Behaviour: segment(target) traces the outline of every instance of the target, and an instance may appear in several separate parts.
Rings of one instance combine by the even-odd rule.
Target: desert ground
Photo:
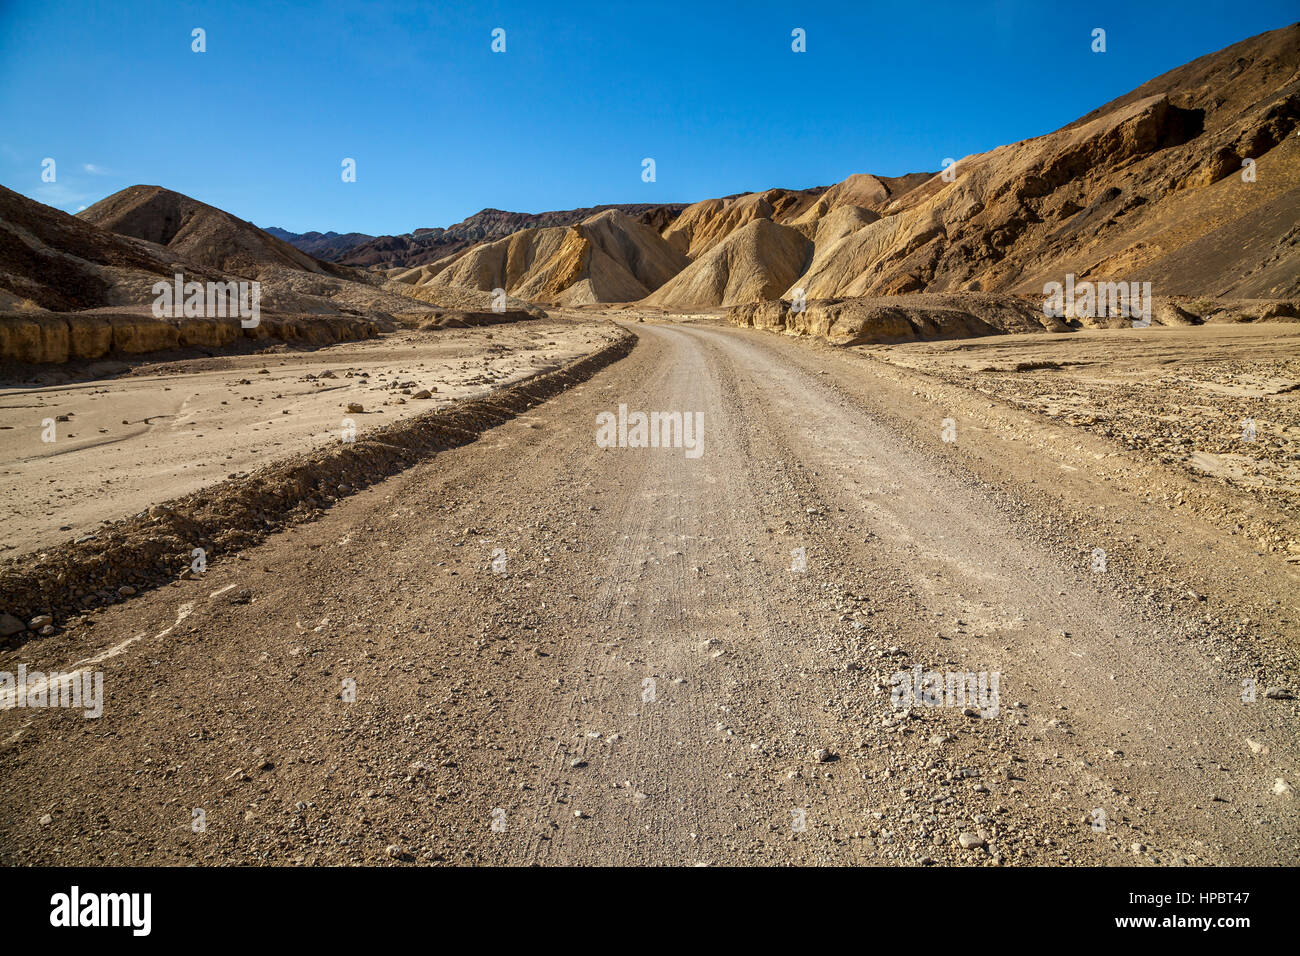
[[[1134,443],[1040,407],[1043,386],[988,395],[986,377],[1011,364],[1069,354],[1075,337],[855,350],[702,320],[679,324],[625,310],[616,332],[637,336],[631,353],[544,402],[211,566],[205,573],[88,612],[79,623],[2,655],[0,669],[103,670],[106,716],[0,709],[0,859],[7,863],[464,863],[1291,864],[1300,860],[1296,637],[1300,632],[1295,510],[1164,456],[1153,433]],[[1015,374],[1072,374],[1069,389],[1179,375],[1216,379],[1201,349],[1172,329],[1139,361],[1130,345],[1150,332],[1098,332],[1093,366]],[[703,411],[702,455],[689,459],[680,448],[599,447],[596,416],[618,407]],[[999,712],[891,704],[894,675],[913,670],[1000,673]],[[1239,385],[1279,375],[1294,331],[1279,325],[1271,336],[1227,331],[1215,355],[1258,356],[1258,376],[1241,371]],[[1295,392],[1269,387],[1278,415],[1258,414],[1293,444]],[[1106,408],[1130,428],[1155,427],[1134,398]],[[1223,531],[1224,521],[1273,527],[1282,541]],[[365,356],[344,345],[348,358],[323,365],[360,367]],[[193,832],[193,810],[205,811],[206,832]]]
[[[1294,514],[1300,500],[1300,324],[1266,324],[1079,331],[1069,335],[1006,335],[947,342],[910,343],[854,349],[891,364],[921,371],[1117,441],[1149,452],[1164,462],[1214,478]],[[1287,552],[1293,561],[1300,561],[1300,539],[1273,535],[1260,544]]]
[[[0,401],[0,478],[11,491],[0,504],[7,533],[0,549],[13,555],[95,533],[99,525],[210,485],[216,479],[246,473],[277,458],[340,440],[347,419],[355,436],[459,399],[472,398],[563,365],[611,337],[608,329],[590,322],[532,322],[434,333],[404,331],[383,338],[306,351],[280,346],[250,354],[136,363],[127,374],[70,381],[65,373],[57,375],[58,385],[36,382],[7,389]],[[41,442],[42,421],[54,418],[56,442]]]

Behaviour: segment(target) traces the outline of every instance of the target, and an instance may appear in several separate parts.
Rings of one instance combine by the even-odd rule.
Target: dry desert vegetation
[[[268,230],[161,186],[134,185],[71,216],[0,187],[0,672],[74,676],[0,689],[0,861],[9,864],[599,864],[1294,865],[1300,862],[1300,184],[1300,26],[1255,37],[1171,71],[1054,132],[899,178],[860,173],[828,187],[745,193],[683,205],[613,205],[529,215],[488,209],[461,224],[394,237]],[[156,314],[157,287],[176,276],[228,290],[257,282],[260,315]],[[102,675],[102,714],[41,703],[90,673]],[[1044,308],[1051,283],[1071,290],[1058,309]]]

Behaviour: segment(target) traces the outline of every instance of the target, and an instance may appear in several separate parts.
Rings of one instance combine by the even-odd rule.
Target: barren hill
[[[868,174],[854,174],[835,186],[793,190],[779,188],[701,201],[686,208],[664,231],[664,236],[672,245],[695,259],[712,248],[736,230],[757,219],[770,219],[779,224],[796,226],[812,239],[820,221],[835,210],[850,205],[879,215],[908,191],[929,180],[931,173],[916,173],[901,177],[879,177]]]
[[[318,260],[250,223],[219,209],[179,193],[157,186],[137,185],[122,190],[79,212],[78,217],[103,229],[167,247],[190,263],[239,276],[255,278],[268,268],[278,267],[354,280],[361,278],[356,270]]]
[[[886,177],[867,174],[854,174],[828,189],[793,222],[799,224],[819,221],[834,211],[847,206],[865,209],[879,214],[884,212],[904,195],[931,178],[932,173],[914,173],[899,177]]]
[[[155,282],[182,272],[188,281],[204,282],[257,277],[261,284],[261,308],[270,316],[367,317],[383,328],[399,313],[428,313],[430,304],[462,305],[464,295],[448,295],[446,304],[428,296],[411,297],[381,279],[348,268],[321,263],[228,214],[175,193],[139,186],[99,203],[96,216],[124,231],[118,234],[85,217],[72,216],[0,186],[0,313],[22,313],[34,317],[37,327],[48,312],[52,329],[66,325],[66,314],[97,309],[113,309],[115,314],[149,317]]]
[[[1300,115],[1300,25],[1254,37],[1167,73],[1056,132],[959,160],[953,183],[935,175],[884,208],[885,217],[826,243],[820,241],[808,273],[790,285],[817,298],[958,290],[1040,293],[1044,283],[1073,272],[1078,278],[1151,281],[1156,295],[1200,294],[1282,298],[1300,293],[1300,255],[1296,223],[1300,216],[1300,145],[1293,134]],[[1253,162],[1254,181],[1242,180],[1248,160]]]
[[[695,260],[737,230],[757,220],[764,219],[780,222],[792,219],[809,206],[825,191],[825,186],[801,191],[777,189],[701,201],[687,207],[665,231],[664,236],[673,247]]]
[[[686,257],[674,251],[652,227],[641,223],[612,208],[591,217],[574,226],[523,230],[496,242],[478,245],[446,261],[412,270],[396,277],[396,281],[428,288],[458,287],[482,290],[505,289],[512,297],[567,305],[641,299],[686,267]]]
[[[523,230],[576,225],[602,212],[614,210],[659,230],[684,208],[681,204],[610,204],[584,208],[531,214],[487,208],[447,228],[420,228],[407,235],[370,237],[362,234],[309,233],[298,235],[279,230],[268,230],[303,250],[328,260],[360,267],[409,268],[433,263],[450,257],[474,245],[505,238]]]
[[[0,186],[0,362],[49,363],[97,359],[109,353],[138,353],[185,347],[224,349],[243,339],[283,339],[322,343],[373,336],[386,322],[385,311],[428,310],[424,304],[358,283],[286,269],[275,270],[275,278],[264,284],[261,321],[257,328],[243,329],[238,317],[158,319],[150,315],[154,284],[182,272],[190,281],[224,281],[229,276],[179,258],[172,249],[146,240],[121,236]],[[312,289],[292,288],[298,276],[315,281]]]
[[[135,302],[159,277],[172,277],[174,258],[158,247],[125,238],[0,186],[0,312],[25,302],[39,310],[73,311]]]
[[[732,232],[715,244],[659,290],[645,299],[645,304],[668,308],[727,306],[774,298],[796,277],[802,273],[813,250],[813,244],[798,230],[778,224],[767,218],[759,218]]]

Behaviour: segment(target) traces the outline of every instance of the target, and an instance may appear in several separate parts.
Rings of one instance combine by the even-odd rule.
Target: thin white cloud
[[[38,201],[53,207],[67,210],[71,207],[80,205],[94,198],[92,194],[64,183],[50,183],[38,185],[31,195]]]
[[[85,172],[95,175],[109,175],[110,171],[105,168],[92,163],[87,163],[82,165]]]

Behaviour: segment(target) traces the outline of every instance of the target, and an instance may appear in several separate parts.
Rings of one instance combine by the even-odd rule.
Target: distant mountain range
[[[318,258],[358,267],[409,268],[429,264],[456,254],[480,242],[490,242],[529,229],[574,225],[607,210],[614,210],[660,229],[686,207],[681,204],[608,204],[588,208],[537,213],[519,213],[487,208],[447,228],[420,228],[411,233],[397,236],[374,236],[358,233],[312,232],[297,234],[275,227],[268,227],[265,231]]]
[[[314,231],[300,234],[291,232],[277,227],[266,227],[265,232],[317,258],[328,261],[337,261],[351,249],[376,238],[370,235],[355,232],[343,234],[331,231],[323,233]]]

